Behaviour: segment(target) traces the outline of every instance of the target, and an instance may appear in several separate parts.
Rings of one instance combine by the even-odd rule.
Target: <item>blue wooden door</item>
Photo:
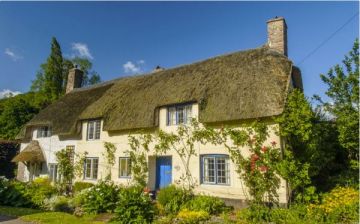
[[[161,157],[157,157],[156,162],[156,189],[160,189],[165,187],[172,183],[172,158],[168,156],[163,156]]]

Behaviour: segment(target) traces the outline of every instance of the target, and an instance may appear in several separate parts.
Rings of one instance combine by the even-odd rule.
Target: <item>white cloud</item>
[[[93,57],[87,45],[88,44],[77,42],[79,43],[72,43],[73,56],[75,56],[84,57],[89,59],[93,59]]]
[[[136,74],[137,74],[144,71],[143,66],[145,63],[145,61],[144,60],[140,60],[136,62],[135,63],[131,61],[129,61],[124,64],[123,63],[123,68],[125,73]]]
[[[14,52],[14,50],[9,49],[11,48],[6,48],[4,52],[7,56],[8,56],[14,61],[16,61],[23,58],[22,56]]]
[[[17,95],[22,93],[18,91],[12,91],[8,89],[2,89],[4,90],[0,91],[0,99],[3,98],[7,98]]]

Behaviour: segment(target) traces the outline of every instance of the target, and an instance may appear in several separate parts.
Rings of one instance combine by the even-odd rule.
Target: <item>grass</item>
[[[59,212],[48,212],[35,209],[25,208],[19,208],[3,206],[0,206],[0,215],[15,217],[19,217],[21,220],[26,221],[33,222],[41,224],[72,224],[76,223],[77,224],[88,224],[92,223],[97,224],[102,224],[106,222],[97,221],[93,220],[97,217],[94,215],[88,215],[81,217],[77,217],[73,215],[67,213]]]

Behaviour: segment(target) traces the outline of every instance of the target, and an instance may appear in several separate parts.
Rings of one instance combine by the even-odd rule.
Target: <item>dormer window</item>
[[[87,140],[96,140],[100,139],[101,124],[101,120],[90,120],[92,121],[88,121],[87,132]]]
[[[184,104],[180,105],[177,105],[169,107],[168,106],[167,113],[167,124],[168,126],[175,125],[184,124],[188,124],[191,122],[192,114],[192,105],[190,104]]]
[[[37,130],[37,138],[41,138],[50,137],[51,135],[51,131],[50,127],[46,126],[41,126],[43,127],[39,127]]]

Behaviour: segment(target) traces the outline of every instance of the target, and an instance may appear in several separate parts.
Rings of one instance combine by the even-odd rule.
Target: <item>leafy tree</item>
[[[32,103],[34,98],[34,93],[28,93],[26,94],[22,94],[9,98],[2,100],[0,108],[0,139],[14,139],[19,132],[23,125],[31,119],[34,115],[38,113],[38,108]]]
[[[327,102],[323,104],[328,112],[329,112],[335,117],[338,131],[339,133],[339,141],[341,145],[348,153],[350,159],[358,161],[359,157],[359,42],[356,38],[352,49],[342,62],[344,62],[342,66],[338,64],[331,68],[327,74],[321,74],[320,76],[323,81],[328,87],[326,94],[331,100],[331,103]]]

